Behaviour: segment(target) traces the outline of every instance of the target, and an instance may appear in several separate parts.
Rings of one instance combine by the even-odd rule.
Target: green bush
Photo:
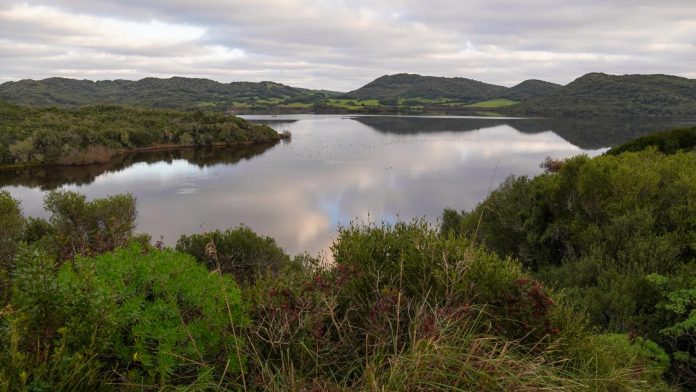
[[[160,388],[175,385],[236,385],[244,364],[241,352],[243,342],[237,333],[247,322],[238,289],[233,281],[218,274],[211,274],[187,255],[170,251],[151,251],[146,253],[136,244],[129,247],[91,259],[81,258],[61,266],[43,252],[30,248],[21,253],[15,274],[11,306],[2,313],[2,353],[0,360],[1,390],[73,389],[88,390],[100,389],[110,384]]]
[[[594,322],[609,331],[634,332],[657,342],[671,354],[695,351],[693,340],[683,339],[677,350],[670,341],[656,332],[672,325],[674,321],[660,316],[658,303],[665,301],[645,277],[651,274],[678,276],[686,265],[696,261],[696,154],[681,152],[665,155],[650,147],[644,151],[602,156],[591,158],[581,156],[568,159],[556,173],[543,174],[531,180],[524,177],[508,179],[473,211],[458,213],[446,210],[441,230],[481,242],[501,257],[510,256],[517,258],[540,279],[550,286],[564,290],[565,294],[587,311]],[[696,383],[694,376],[689,383]]]
[[[50,247],[51,245],[50,241],[56,233],[50,222],[42,218],[28,217],[24,228],[23,237],[24,241],[30,244],[46,241],[43,247]]]
[[[11,271],[13,270],[13,259],[18,245],[21,240],[24,222],[19,201],[12,198],[9,193],[2,191],[0,194],[0,306],[4,305],[8,296],[8,290]]]
[[[279,267],[290,260],[283,250],[278,246],[273,238],[260,236],[244,225],[237,228],[223,231],[218,230],[201,234],[182,235],[175,246],[178,251],[190,254],[203,263],[211,270],[219,269],[224,273],[232,274],[238,282],[245,283],[253,281],[255,275],[266,270],[277,271]]]
[[[104,365],[100,360],[100,353],[107,351],[117,324],[113,313],[115,305],[103,290],[99,290],[92,277],[81,279],[59,279],[59,265],[51,256],[36,248],[28,248],[19,252],[13,277],[12,297],[9,305],[0,314],[0,345],[0,390],[101,390],[108,384],[109,379],[101,375]]]
[[[127,243],[133,234],[137,212],[135,198],[129,194],[112,196],[91,201],[87,201],[85,196],[74,192],[58,190],[48,193],[44,200],[44,208],[51,213],[49,220],[54,232],[54,239],[59,255],[62,259],[69,259],[78,255],[93,255],[112,250]]]
[[[0,191],[0,269],[7,267],[13,256],[18,243],[21,239],[24,221],[19,201],[13,199],[8,192]]]

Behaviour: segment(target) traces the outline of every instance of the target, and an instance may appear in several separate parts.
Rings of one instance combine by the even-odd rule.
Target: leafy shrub
[[[97,288],[93,278],[64,280],[58,277],[59,265],[49,254],[37,248],[27,248],[18,253],[13,279],[11,304],[0,312],[0,381],[0,390],[63,390],[67,389],[96,390],[103,389],[109,381],[101,376],[103,365],[97,355],[107,350],[110,343],[109,336],[115,332],[116,322],[113,312],[115,303],[110,300],[105,292]]]
[[[203,263],[211,270],[219,269],[224,273],[232,274],[239,282],[246,283],[252,281],[257,273],[267,270],[277,271],[280,266],[290,260],[283,250],[278,246],[273,238],[260,236],[244,225],[237,228],[223,231],[218,230],[201,234],[182,235],[175,246],[178,251],[190,254]]]
[[[691,263],[675,274],[668,276],[657,274],[651,274],[644,278],[649,285],[656,293],[658,298],[654,303],[654,312],[649,320],[653,333],[654,339],[658,340],[672,352],[674,365],[677,370],[674,374],[676,384],[685,385],[691,388],[696,387],[696,339],[696,264]]]
[[[78,255],[93,255],[112,250],[127,243],[132,235],[137,214],[135,198],[129,194],[112,196],[88,202],[85,196],[74,192],[58,190],[48,193],[44,200],[44,208],[51,213],[49,220],[55,234],[54,239],[61,259],[69,259]]]
[[[113,350],[123,365],[133,373],[132,379],[143,377],[146,381],[164,383],[175,380],[205,376],[200,370],[215,367],[221,372],[226,366],[229,374],[236,374],[242,365],[236,351],[241,343],[234,334],[235,326],[241,326],[245,321],[239,293],[233,281],[215,274],[211,274],[188,256],[170,251],[156,251],[143,255],[138,245],[112,254],[105,254],[93,260],[83,259],[77,261],[76,271],[61,271],[78,279],[82,275],[94,269],[97,281],[115,298],[119,300],[116,316],[119,323],[119,336],[114,340]]]
[[[21,239],[24,222],[24,220],[19,202],[11,197],[9,193],[2,191],[0,194],[0,307],[4,304],[7,299],[9,280],[9,276],[13,268],[12,260],[15,254],[18,244]]]
[[[540,168],[545,169],[543,170],[547,173],[555,173],[559,171],[565,162],[565,160],[554,159],[550,157],[547,156],[544,161],[540,164]]]
[[[30,244],[46,240],[50,240],[55,234],[54,227],[46,220],[42,218],[28,217],[24,228],[23,237],[24,241]],[[50,244],[43,244],[46,246],[50,246]]]
[[[0,268],[6,268],[13,256],[18,243],[21,239],[24,222],[19,201],[13,199],[8,192],[2,191],[0,194]]]
[[[29,248],[21,254],[15,275],[12,303],[2,314],[2,337],[3,353],[0,360],[5,389],[100,389],[109,384],[137,385],[141,387],[202,384],[214,382],[218,385],[236,384],[244,361],[240,353],[242,343],[236,331],[247,323],[238,288],[229,278],[210,273],[189,256],[171,251],[152,251],[145,254],[137,244],[126,248],[91,259],[81,258],[61,266],[43,252]]]

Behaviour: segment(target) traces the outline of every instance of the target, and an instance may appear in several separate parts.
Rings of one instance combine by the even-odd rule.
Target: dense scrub
[[[652,148],[645,151],[602,156],[591,159],[582,155],[554,165],[556,173],[543,174],[535,178],[509,178],[472,212],[444,211],[442,231],[480,242],[502,257],[514,256],[541,281],[563,291],[568,298],[588,312],[594,323],[609,331],[621,332],[655,341],[671,354],[673,377],[691,387],[696,386],[696,353],[694,312],[696,302],[693,294],[696,272],[696,154],[681,152],[666,156]]]
[[[24,80],[0,84],[0,98],[12,103],[32,106],[73,107],[97,104],[114,104],[156,108],[185,109],[202,108],[223,111],[236,103],[242,103],[250,105],[262,105],[270,103],[312,102],[339,94],[331,91],[296,88],[273,82],[243,82],[221,83],[209,79],[174,77],[165,79],[153,78],[145,78],[137,81],[125,80],[101,81],[79,80],[55,77],[41,80]]]
[[[253,124],[239,118],[218,113],[201,111],[183,112],[168,110],[143,109],[114,106],[94,106],[71,110],[50,108],[46,109],[37,109],[15,106],[0,102],[0,166],[24,166],[54,164],[84,164],[106,162],[115,155],[129,151],[157,147],[229,145],[278,140],[280,136],[270,127]]]
[[[193,255],[199,261],[212,270],[218,269],[226,274],[230,274],[235,277],[237,281],[247,283],[253,280],[257,274],[266,271],[277,271],[291,260],[282,249],[278,247],[273,238],[260,236],[244,225],[240,227],[223,231],[218,230],[201,234],[184,235],[177,241],[176,250]]]
[[[24,248],[15,259],[11,301],[1,314],[0,390],[91,390],[107,388],[113,384],[128,388],[206,384],[225,371],[238,377],[242,364],[238,351],[241,342],[235,332],[245,321],[238,289],[231,279],[211,274],[190,256],[170,251],[143,251],[138,244],[91,259],[80,258],[60,266],[52,256],[35,247]]]
[[[689,128],[682,128],[659,132],[633,140],[610,149],[607,153],[611,155],[617,155],[626,152],[632,152],[645,150],[649,147],[654,147],[659,151],[668,154],[672,154],[678,151],[692,151],[696,150],[696,126]]]
[[[660,376],[666,364],[650,342],[621,335],[594,335],[581,314],[522,270],[516,261],[499,257],[466,240],[439,233],[427,224],[418,221],[387,226],[353,226],[341,229],[332,249],[334,262],[328,265],[305,255],[290,259],[270,239],[258,236],[245,227],[181,238],[179,249],[197,256],[148,244],[145,238],[132,238],[132,215],[111,229],[110,211],[130,206],[132,198],[121,196],[89,201],[74,193],[52,192],[45,199],[52,216],[49,220],[22,219],[17,202],[3,194],[14,219],[21,219],[19,234],[11,239],[15,250],[2,267],[7,272],[10,295],[2,300],[0,315],[0,390],[172,390],[176,387],[197,390],[540,390],[667,390]],[[108,246],[70,247],[76,251],[66,258],[58,240],[78,228],[89,228],[94,218],[102,223],[90,241],[104,241]],[[70,215],[60,205],[78,206],[73,225],[64,224]],[[262,256],[263,260],[249,269],[238,261]],[[123,234],[132,239],[127,245],[118,242]]]
[[[252,321],[249,330],[250,381],[256,387],[278,390],[538,390],[659,390],[665,387],[659,379],[661,366],[641,349],[642,343],[591,335],[584,319],[537,282],[522,272],[519,264],[509,259],[502,259],[470,243],[451,236],[442,236],[422,221],[385,226],[352,226],[341,230],[332,248],[335,264],[324,269],[304,258],[275,277],[266,277],[244,292],[250,306]]]
[[[232,277],[211,273],[191,255],[150,247],[147,237],[134,236],[135,201],[129,194],[88,201],[82,195],[57,190],[46,195],[45,206],[52,216],[47,220],[22,217],[17,202],[5,194],[1,194],[3,203],[12,214],[3,215],[2,229],[14,235],[4,237],[6,254],[1,268],[3,288],[0,309],[0,390],[83,390],[156,388],[179,385],[206,388],[222,384],[224,374],[234,385],[243,367],[241,331],[248,319],[237,286]]]

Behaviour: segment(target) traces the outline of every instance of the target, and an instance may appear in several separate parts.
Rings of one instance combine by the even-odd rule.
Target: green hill
[[[590,116],[604,115],[615,116],[685,116],[696,114],[696,80],[666,75],[628,75],[618,76],[599,73],[590,73],[579,78],[549,95],[515,106],[512,110],[520,114],[533,115]]]
[[[507,88],[470,79],[457,77],[453,78],[426,76],[405,74],[388,75],[382,76],[360,88],[344,95],[345,98],[365,100],[370,99],[377,99],[381,101],[393,101],[403,98],[409,99],[418,98],[434,99],[443,98],[452,99],[472,103],[502,97],[505,93]]]
[[[472,113],[483,108],[494,108],[501,113],[517,115],[555,117],[634,116],[670,116],[675,117],[696,115],[696,80],[666,75],[627,75],[619,76],[596,73],[587,74],[564,86],[540,80],[527,80],[511,88],[458,77],[450,78],[401,73],[382,76],[358,89],[345,94],[331,91],[302,89],[273,82],[243,82],[221,83],[207,79],[173,77],[168,79],[148,78],[136,81],[122,80],[98,81],[52,78],[37,81],[25,80],[0,84],[0,98],[12,103],[40,107],[52,106],[68,108],[99,104],[112,104],[156,108],[185,109],[202,108],[223,111],[267,113],[272,112],[302,112],[331,113],[344,112],[367,113]]]
[[[552,94],[563,86],[553,83],[535,79],[531,79],[522,82],[508,89],[505,95],[501,96],[504,98],[519,101],[524,101],[530,99],[542,97]]]
[[[80,80],[61,78],[51,78],[40,80],[23,80],[15,82],[8,82],[0,85],[0,98],[12,103],[35,106],[74,107],[95,104],[113,104],[161,108],[180,108],[184,109],[200,107],[223,110],[238,104],[253,105],[273,105],[299,103],[310,103],[341,94],[324,90],[318,91],[292,87],[272,82],[234,82],[226,84],[207,79],[173,77],[168,79],[148,78],[136,81],[125,80],[101,81]]]

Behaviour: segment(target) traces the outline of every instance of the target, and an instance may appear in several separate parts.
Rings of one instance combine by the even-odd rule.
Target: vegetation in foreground
[[[398,223],[393,226],[355,225],[341,229],[332,248],[334,262],[328,266],[305,254],[291,259],[268,238],[259,237],[246,227],[182,237],[175,250],[149,244],[147,236],[133,235],[135,200],[126,194],[90,201],[78,194],[57,190],[46,195],[45,206],[52,216],[47,220],[22,217],[18,203],[6,193],[0,194],[4,245],[0,326],[0,390],[241,390],[592,390],[606,391],[669,390],[660,377],[666,364],[653,356],[654,344],[622,335],[597,335],[582,314],[575,312],[564,296],[550,291],[523,271],[518,261],[501,258],[464,239],[442,234],[424,222]]]
[[[590,316],[593,325],[608,333],[626,334],[632,340],[657,342],[653,355],[671,368],[666,376],[676,385],[689,389],[696,388],[696,251],[696,154],[692,128],[661,133],[614,148],[607,155],[590,159],[582,155],[565,161],[546,160],[545,166],[549,173],[532,178],[510,178],[471,212],[444,211],[442,231],[483,245],[501,257],[515,257],[537,279],[556,290]]]
[[[282,137],[270,127],[251,123],[239,118],[218,113],[201,111],[185,112],[166,110],[143,109],[115,106],[94,106],[77,109],[36,109],[12,105],[0,102],[0,166],[33,166],[53,164],[74,165],[106,162],[116,155],[131,151],[156,148],[175,148],[185,146],[231,145],[275,141]]]

